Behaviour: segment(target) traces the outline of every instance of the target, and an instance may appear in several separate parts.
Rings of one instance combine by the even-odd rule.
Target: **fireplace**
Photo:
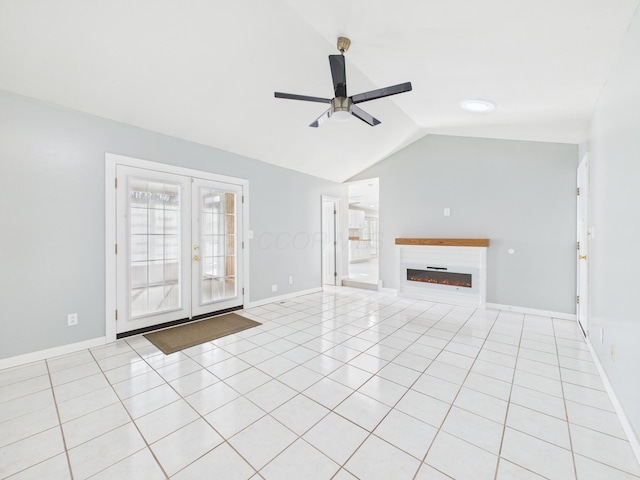
[[[439,289],[472,293],[477,291],[476,281],[477,269],[473,269],[461,267],[454,267],[427,265],[405,264],[402,269],[405,272],[403,280],[406,283]]]
[[[397,238],[398,295],[406,297],[464,306],[485,308],[486,303],[487,275],[487,251],[489,244],[489,239],[429,239]]]

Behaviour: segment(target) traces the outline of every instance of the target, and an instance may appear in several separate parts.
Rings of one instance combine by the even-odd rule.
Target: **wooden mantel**
[[[482,247],[488,247],[490,243],[490,239],[470,239],[448,238],[395,238],[395,245],[416,245],[420,246],[424,245],[439,246],[459,246]]]

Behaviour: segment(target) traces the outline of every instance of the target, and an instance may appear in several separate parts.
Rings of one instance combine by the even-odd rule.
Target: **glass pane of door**
[[[182,240],[180,233],[180,213],[181,198],[179,185],[131,177],[129,182],[130,212],[129,259],[130,285],[129,306],[130,318],[133,318],[181,308],[181,299],[179,293],[181,289],[181,260],[180,255]]]
[[[238,297],[237,284],[238,261],[237,252],[237,222],[237,192],[219,188],[215,185],[204,185],[200,181],[198,187],[199,221],[199,244],[194,246],[195,251],[200,251],[199,286],[199,306],[209,305]]]

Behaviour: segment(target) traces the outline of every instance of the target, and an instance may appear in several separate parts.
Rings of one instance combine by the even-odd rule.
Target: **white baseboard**
[[[0,369],[10,368],[58,356],[64,355],[91,348],[107,344],[106,337],[100,337],[94,339],[61,346],[7,358],[0,359]]]
[[[271,297],[247,303],[244,305],[244,309],[258,307],[267,304],[286,300],[300,296],[305,295],[321,292],[323,291],[322,287],[317,287],[319,288],[314,288],[300,291],[278,296]]]
[[[493,303],[486,303],[486,309],[494,309],[535,315],[576,321],[577,319],[575,314],[570,314],[559,312],[550,311],[516,306],[505,305]]]
[[[587,336],[585,340],[608,395],[613,405],[615,411],[619,419],[624,432],[639,463],[640,463],[640,441],[636,435],[613,388],[589,338]]]

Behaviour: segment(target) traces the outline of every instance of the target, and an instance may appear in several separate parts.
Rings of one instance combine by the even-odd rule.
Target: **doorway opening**
[[[348,278],[343,280],[343,285],[377,290],[379,285],[379,178],[374,178],[348,183],[349,209],[349,263]]]

